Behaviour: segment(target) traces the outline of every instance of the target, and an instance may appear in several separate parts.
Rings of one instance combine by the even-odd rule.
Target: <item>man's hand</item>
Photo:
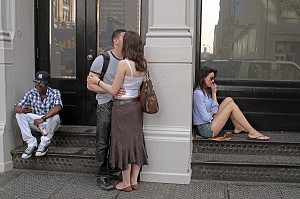
[[[121,87],[116,95],[118,97],[120,97],[126,93],[126,91],[124,87]]]
[[[38,127],[39,125],[40,124],[44,122],[45,121],[41,118],[37,119],[34,120],[34,125]]]
[[[100,80],[98,76],[92,73],[90,73],[87,77],[87,83],[92,84],[98,84],[99,80]]]
[[[24,106],[22,109],[24,114],[25,112],[25,114],[28,113],[32,113],[33,111],[32,107],[29,105],[28,106]]]

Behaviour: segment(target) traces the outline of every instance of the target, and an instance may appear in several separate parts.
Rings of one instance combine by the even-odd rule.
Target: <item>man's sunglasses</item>
[[[46,85],[46,84],[35,82],[34,81],[35,86],[45,87]]]

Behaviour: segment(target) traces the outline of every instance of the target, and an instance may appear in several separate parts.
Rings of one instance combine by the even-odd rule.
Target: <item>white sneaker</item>
[[[48,147],[41,145],[39,145],[38,148],[37,153],[36,151],[35,156],[44,156],[48,150]]]
[[[21,157],[24,159],[26,159],[30,158],[37,148],[36,146],[29,146],[24,152]]]

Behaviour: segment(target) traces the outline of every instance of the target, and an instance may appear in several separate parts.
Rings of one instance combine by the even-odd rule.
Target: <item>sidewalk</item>
[[[296,184],[270,183],[235,182],[214,181],[192,180],[191,184],[187,185],[171,184],[156,183],[140,182],[140,189],[127,193],[114,190],[112,191],[103,191],[96,185],[94,175],[88,174],[83,174],[29,170],[14,170],[4,173],[0,173],[0,199],[10,199],[14,198],[23,199],[67,199],[71,198],[86,199],[121,199],[125,198],[130,199],[134,198],[153,199],[188,199],[192,198],[207,199],[267,199],[296,199],[300,198],[300,183]]]

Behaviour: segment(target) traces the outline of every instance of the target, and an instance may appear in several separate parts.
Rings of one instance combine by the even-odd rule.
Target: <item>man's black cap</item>
[[[44,71],[38,71],[35,76],[35,80],[34,81],[35,83],[48,84],[50,79],[50,74],[48,72]]]

